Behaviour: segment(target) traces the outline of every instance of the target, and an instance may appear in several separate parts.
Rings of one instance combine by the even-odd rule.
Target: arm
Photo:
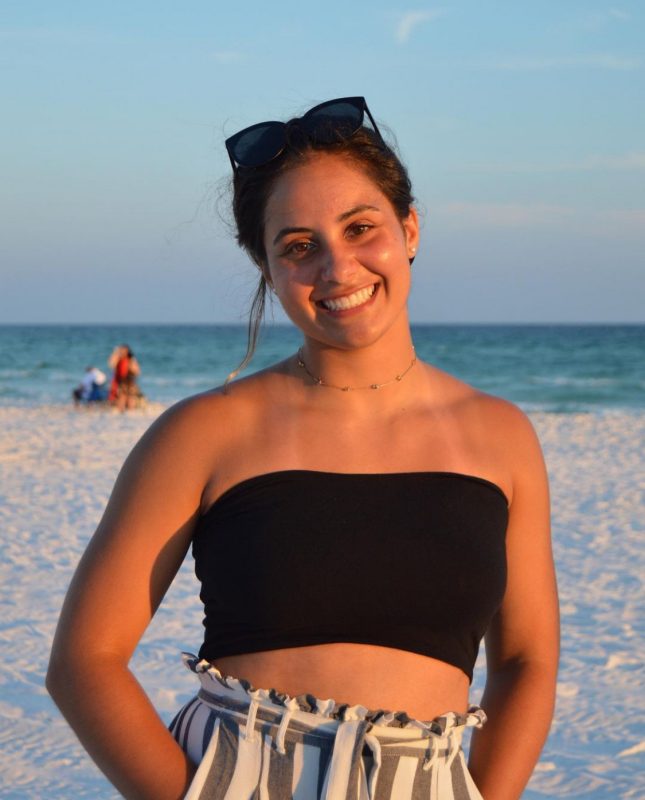
[[[474,734],[471,747],[469,767],[476,783],[485,800],[517,800],[528,782],[547,736],[553,715],[559,648],[559,626],[557,592],[550,540],[550,519],[548,481],[540,447],[530,422],[516,409],[506,409],[504,418],[496,423],[510,434],[507,456],[513,474],[513,491],[507,535],[508,582],[504,600],[486,635],[487,679],[482,704],[489,720],[482,730]]]
[[[121,349],[120,347],[116,347],[112,352],[109,357],[107,362],[109,367],[112,369],[114,369],[120,357]]]
[[[123,465],[103,518],[75,573],[63,607],[52,651],[46,683],[51,695],[95,762],[126,798],[166,800],[182,797],[195,769],[165,727],[127,665],[131,655],[179,567],[188,548],[208,470],[207,459],[200,452],[199,420],[191,409],[181,408],[165,413],[142,438]]]

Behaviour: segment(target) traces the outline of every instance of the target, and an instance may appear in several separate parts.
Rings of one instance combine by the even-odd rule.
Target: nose
[[[353,253],[342,243],[336,244],[327,244],[322,261],[321,272],[321,277],[326,281],[332,283],[346,283],[355,275],[358,269],[358,263]]]

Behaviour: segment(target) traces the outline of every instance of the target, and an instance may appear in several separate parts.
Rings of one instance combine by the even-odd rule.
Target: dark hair
[[[233,177],[233,212],[237,231],[236,240],[260,269],[261,277],[250,308],[246,354],[238,368],[227,379],[227,383],[248,365],[254,353],[266,305],[267,285],[266,275],[267,259],[264,243],[266,206],[278,178],[287,171],[306,162],[314,153],[321,152],[342,157],[360,166],[390,202],[400,221],[408,217],[414,200],[410,180],[406,169],[392,147],[387,144],[371,128],[363,127],[346,139],[339,133],[339,141],[328,143],[313,142],[303,134],[296,121],[287,126],[289,133],[287,147],[279,156],[262,166],[249,168],[239,167]]]

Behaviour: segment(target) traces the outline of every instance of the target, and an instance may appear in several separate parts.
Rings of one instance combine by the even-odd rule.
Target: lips
[[[376,289],[376,284],[358,290],[350,294],[339,297],[327,298],[318,301],[318,305],[330,311],[343,311],[355,308],[368,302],[373,295]]]

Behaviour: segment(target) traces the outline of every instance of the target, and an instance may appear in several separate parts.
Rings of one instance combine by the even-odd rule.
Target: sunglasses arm
[[[383,143],[383,138],[375,121],[366,103],[364,103],[364,110],[367,114],[369,118],[375,132]]]
[[[234,176],[237,174],[238,168],[231,153],[227,147],[227,154],[228,154]]]

